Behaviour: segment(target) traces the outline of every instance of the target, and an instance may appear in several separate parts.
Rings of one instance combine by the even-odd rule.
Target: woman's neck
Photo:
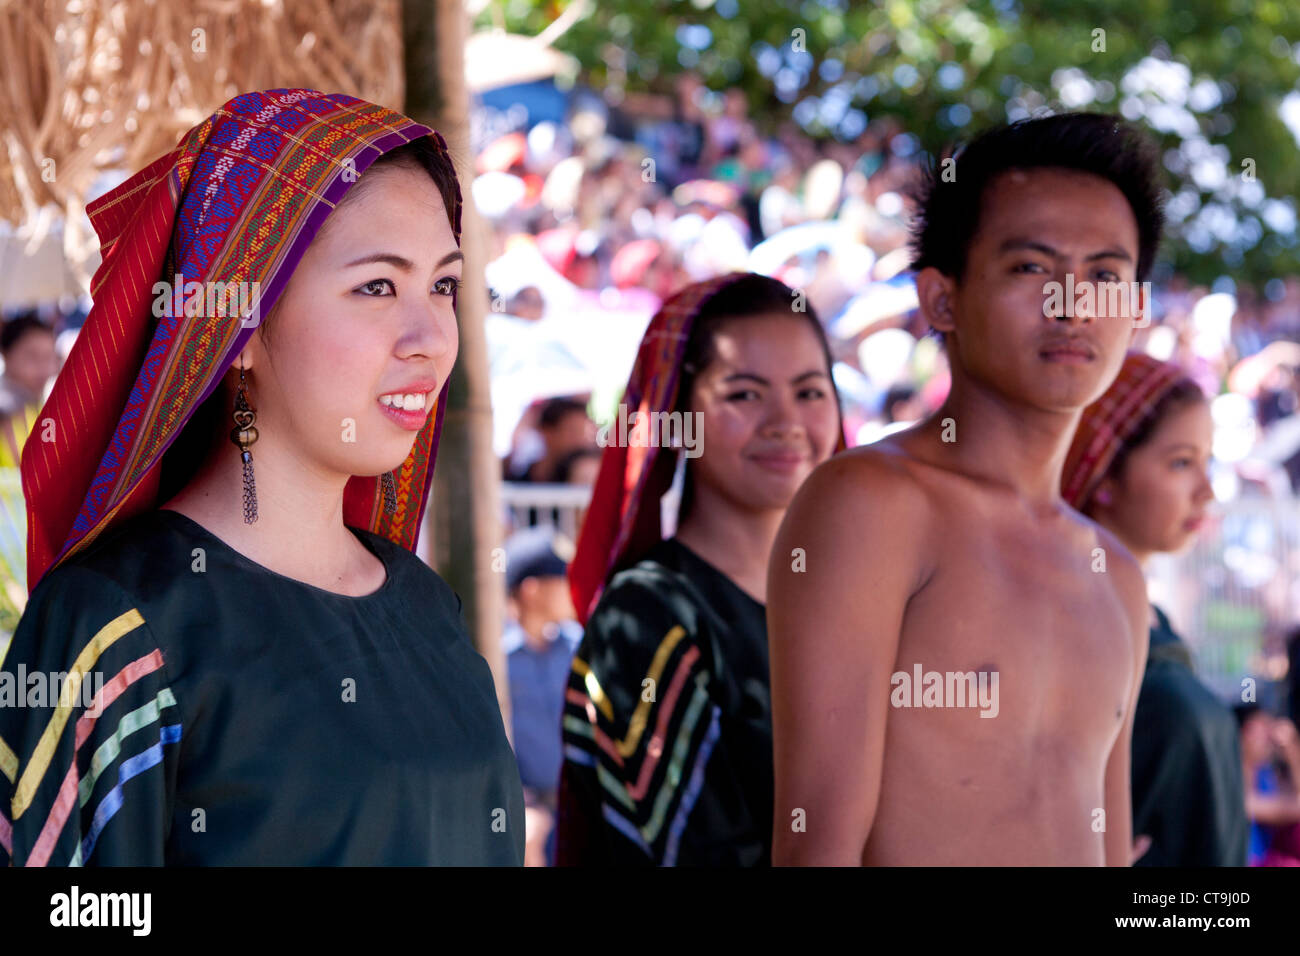
[[[759,603],[766,604],[766,584],[768,560],[784,511],[749,512],[740,510],[723,498],[697,494],[689,514],[684,518],[675,535],[679,541],[724,574]]]
[[[174,497],[161,506],[195,520],[235,550],[272,571],[320,588],[353,597],[371,593],[384,584],[384,565],[344,526],[342,505],[347,476],[326,473],[297,456],[283,445],[252,446],[258,519],[250,524],[244,521],[242,462],[238,448],[228,441],[213,447],[195,477]]]

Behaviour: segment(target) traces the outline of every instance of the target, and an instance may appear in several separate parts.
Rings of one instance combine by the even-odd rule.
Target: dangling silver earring
[[[397,506],[396,489],[394,476],[392,472],[384,472],[381,477],[381,484],[384,502],[384,509],[386,514],[390,516],[396,514]]]
[[[245,370],[241,364],[240,371],[240,378],[233,415],[235,425],[230,434],[231,441],[240,449],[242,464],[242,473],[244,518],[246,525],[257,521],[257,501],[251,453],[248,448],[258,440],[258,431],[254,424],[257,415],[247,402],[245,391]]]

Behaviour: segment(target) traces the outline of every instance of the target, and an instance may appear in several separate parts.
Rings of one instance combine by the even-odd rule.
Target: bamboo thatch
[[[65,246],[71,260],[84,262],[96,243],[76,230],[87,192],[98,175],[108,169],[134,171],[174,147],[181,134],[240,91],[284,87],[302,87],[348,93],[401,110],[404,92],[400,0],[0,0],[0,137],[0,218],[19,224],[41,221],[38,211],[49,203],[60,207],[72,229]]]

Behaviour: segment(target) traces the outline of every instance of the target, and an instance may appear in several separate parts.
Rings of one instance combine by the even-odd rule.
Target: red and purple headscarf
[[[91,285],[95,304],[37,421],[37,432],[25,447],[21,468],[28,511],[28,581],[31,588],[54,566],[85,547],[114,522],[157,506],[162,456],[204,400],[213,393],[257,326],[239,316],[154,315],[155,283],[183,275],[185,283],[259,283],[261,317],[271,310],[317,231],[353,183],[380,155],[425,136],[445,158],[447,146],[440,135],[396,112],[347,95],[284,89],[238,95],[185,135],[177,147],[87,207],[104,257]],[[413,550],[428,493],[445,405],[446,385],[406,461],[396,471],[397,509],[387,515],[376,475],[350,478],[344,498],[344,522],[382,535]],[[460,192],[449,214],[456,239],[460,240]]]
[[[639,559],[662,539],[660,500],[672,484],[676,466],[677,450],[667,446],[650,447],[651,412],[673,412],[677,401],[685,350],[695,321],[712,297],[737,281],[753,277],[752,273],[736,272],[689,285],[670,297],[653,317],[641,342],[623,399],[630,417],[633,410],[639,412],[626,443],[612,444],[604,449],[598,474],[569,573],[571,595],[580,622],[585,625],[611,575]],[[847,447],[841,427],[835,452]]]

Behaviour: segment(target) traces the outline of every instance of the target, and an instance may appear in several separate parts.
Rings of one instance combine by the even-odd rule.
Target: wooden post
[[[403,0],[403,26],[407,115],[437,129],[446,140],[456,165],[464,198],[461,243],[466,259],[458,298],[459,354],[451,377],[425,533],[431,537],[435,568],[462,598],[464,618],[477,648],[492,668],[501,707],[509,731],[508,689],[501,640],[504,618],[504,573],[504,560],[494,561],[494,549],[501,547],[503,528],[499,464],[492,449],[492,420],[485,322],[488,305],[484,268],[489,243],[469,192],[474,172],[469,133],[469,92],[465,83],[463,50],[469,26],[463,0]]]

